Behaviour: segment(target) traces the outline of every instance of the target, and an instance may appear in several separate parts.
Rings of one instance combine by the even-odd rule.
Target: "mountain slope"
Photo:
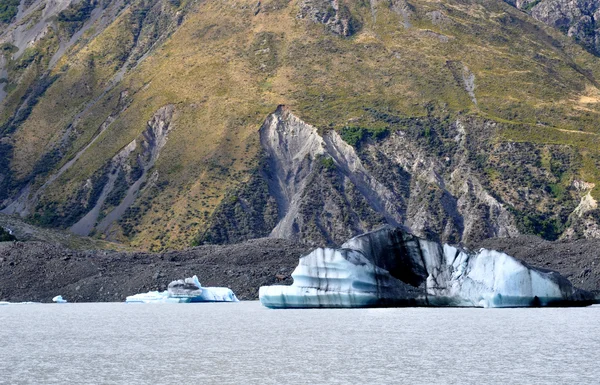
[[[596,55],[600,55],[600,4],[596,1],[591,1],[579,0],[575,1],[559,0],[507,0],[507,2],[528,13],[536,19],[558,29],[574,39],[590,52]]]
[[[446,2],[296,0],[196,2],[153,1],[70,3],[68,15],[49,17],[32,15],[46,3],[39,0],[26,10],[46,31],[27,48],[19,47],[15,32],[25,16],[20,12],[1,36],[6,77],[0,114],[0,199],[5,213],[19,213],[37,224],[61,227],[153,250],[186,246],[193,242],[229,242],[268,234],[333,243],[386,222],[407,225],[417,232],[439,234],[445,240],[470,242],[493,236],[534,233],[547,237],[599,237],[597,200],[600,195],[598,129],[600,61],[559,30],[546,26],[504,2],[455,0]],[[278,151],[294,140],[293,126],[320,143],[294,162],[295,151]],[[264,132],[275,119],[285,137],[270,147],[264,139]],[[290,186],[290,175],[276,175],[285,169],[298,177]]]

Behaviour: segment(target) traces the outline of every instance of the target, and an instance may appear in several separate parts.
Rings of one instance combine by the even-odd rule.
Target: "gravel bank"
[[[51,298],[59,294],[72,302],[90,302],[123,301],[126,296],[152,290],[165,290],[169,282],[197,274],[203,286],[226,286],[231,288],[241,300],[257,299],[259,286],[278,283],[291,284],[292,280],[290,276],[300,256],[311,251],[313,247],[281,239],[257,239],[238,244],[218,246],[202,246],[186,250],[161,253],[94,251],[76,251],[57,245],[41,242],[0,242],[0,301],[30,301],[51,302]],[[483,247],[502,251],[521,259],[533,266],[557,271],[569,279],[577,286],[600,295],[600,240],[581,240],[570,242],[549,242],[533,236],[525,236],[511,239],[502,238],[489,239],[474,245],[473,249]]]
[[[271,239],[257,239],[234,245],[216,246],[202,246],[183,251],[160,253],[88,251],[73,251],[62,246],[39,242],[0,242],[0,301],[32,301],[51,302],[52,297],[60,294],[71,302],[91,302],[124,301],[126,296],[152,290],[164,290],[172,280],[188,277],[196,274],[204,286],[229,286],[241,300],[257,299],[259,286],[277,283],[289,284],[293,281],[290,276],[300,256],[311,248],[287,240]]]

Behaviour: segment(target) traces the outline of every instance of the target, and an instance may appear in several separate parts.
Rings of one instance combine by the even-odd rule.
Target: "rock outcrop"
[[[9,229],[7,230],[0,226],[0,242],[16,241],[16,238]]]
[[[134,202],[142,186],[148,179],[148,172],[154,165],[162,149],[166,144],[175,109],[174,105],[167,105],[157,110],[141,135],[126,146],[113,158],[105,173],[106,181],[96,202],[86,214],[69,229],[74,233],[80,235],[88,235],[95,229],[103,233],[107,231],[112,224],[121,218],[126,211]]]
[[[567,35],[572,37],[585,48],[596,55],[600,55],[600,3],[597,1],[581,0],[519,0],[515,2],[507,1],[507,2],[529,13],[536,19],[560,30]]]
[[[320,248],[301,258],[297,268],[292,274],[294,281],[293,286],[277,286],[261,287],[259,295],[262,305],[273,308],[408,306],[506,307],[559,306],[586,306],[594,303],[594,296],[590,293],[574,288],[568,280],[557,273],[534,268],[506,254],[491,250],[482,249],[475,253],[456,247],[417,237],[401,229],[388,227],[350,239],[338,249]]]
[[[307,19],[315,23],[319,23],[323,24],[332,32],[341,36],[350,36],[357,32],[360,28],[360,23],[352,13],[344,0],[303,0],[300,7],[300,10],[297,16],[300,19]]]
[[[457,121],[452,128],[453,147],[446,161],[433,156],[405,131],[392,132],[383,140],[375,140],[355,147],[346,142],[336,131],[330,130],[323,133],[295,116],[286,106],[280,106],[277,111],[268,117],[260,129],[260,138],[265,157],[253,177],[230,199],[225,199],[213,218],[213,225],[200,237],[200,243],[231,243],[254,237],[267,236],[335,245],[355,235],[369,231],[386,224],[394,226],[403,225],[420,235],[434,237],[455,243],[474,241],[489,237],[505,237],[519,234],[513,214],[491,194],[469,165],[468,140],[467,132],[475,123]]]

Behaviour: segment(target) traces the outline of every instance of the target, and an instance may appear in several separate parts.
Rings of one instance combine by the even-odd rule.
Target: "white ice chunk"
[[[127,297],[125,302],[130,303],[173,303],[188,302],[183,298],[170,298],[167,291],[160,292],[158,291],[149,291],[151,292],[137,294]]]
[[[379,306],[390,301],[399,302],[414,301],[414,295],[410,293],[410,289],[400,296],[400,292],[406,291],[408,286],[390,276],[388,271],[374,265],[359,251],[347,249],[318,248],[306,256],[301,258],[298,265],[292,274],[294,281],[293,286],[265,286],[260,288],[259,295],[261,303],[265,306],[273,308],[300,307],[366,307]]]
[[[180,303],[203,302],[238,302],[237,298],[231,289],[224,287],[202,287],[196,275],[182,280],[177,280],[170,283],[167,290],[162,292],[156,291],[152,291],[133,295],[126,298],[126,303]]]
[[[53,302],[58,303],[67,303],[67,300],[63,299],[64,298],[60,295],[53,297],[52,300]]]
[[[232,290],[226,287],[202,287],[202,294],[198,297],[193,298],[190,302],[237,302],[239,301],[236,296]]]
[[[260,300],[263,305],[270,308],[316,308],[320,307],[335,308],[368,307],[377,305],[379,298],[375,292],[352,291],[343,292],[305,287],[289,286],[262,286],[259,291]]]

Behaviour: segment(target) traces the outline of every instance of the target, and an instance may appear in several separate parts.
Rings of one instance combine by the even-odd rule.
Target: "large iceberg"
[[[204,302],[238,302],[238,299],[231,289],[224,287],[202,287],[196,275],[192,277],[181,280],[177,280],[170,283],[166,291],[152,291],[145,293],[137,294],[127,297],[125,302],[130,303],[181,303]]]
[[[519,260],[501,252],[483,249],[475,252],[417,237],[399,228],[386,227],[379,230],[352,238],[338,249],[320,248],[301,258],[292,275],[294,282],[291,286],[265,286],[260,288],[259,299],[264,306],[274,308],[417,306],[499,307],[560,306],[588,306],[595,300],[590,293],[577,289],[565,278],[555,272],[534,268]]]

